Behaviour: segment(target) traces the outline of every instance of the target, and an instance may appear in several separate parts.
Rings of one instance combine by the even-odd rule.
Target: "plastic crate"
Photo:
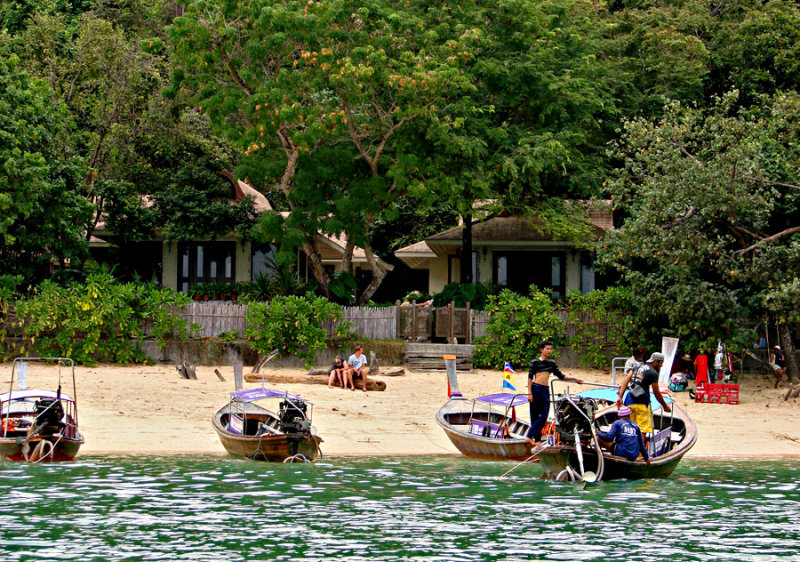
[[[737,405],[739,402],[739,385],[735,384],[708,384],[708,383],[696,389],[695,394],[695,401],[702,403],[713,403]]]

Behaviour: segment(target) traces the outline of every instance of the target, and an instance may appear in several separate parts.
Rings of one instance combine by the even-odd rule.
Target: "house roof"
[[[536,217],[516,217],[497,216],[483,220],[474,221],[472,228],[472,243],[477,246],[510,243],[561,242],[572,243],[568,240],[557,240],[541,229],[541,220]],[[413,268],[425,267],[428,261],[446,253],[447,249],[461,247],[464,226],[459,225],[429,237],[424,240],[397,250],[394,255]],[[583,204],[594,233],[598,237],[608,230],[613,229],[613,224],[610,200],[597,203],[583,202],[574,202],[574,204]]]

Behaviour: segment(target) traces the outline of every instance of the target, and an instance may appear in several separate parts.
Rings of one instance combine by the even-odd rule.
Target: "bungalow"
[[[263,274],[267,274],[266,257],[275,250],[270,244],[262,245],[241,239],[233,233],[217,237],[213,240],[197,240],[170,244],[157,236],[153,241],[132,244],[122,249],[113,243],[115,236],[101,221],[97,226],[90,240],[90,249],[97,260],[115,262],[125,272],[138,275],[142,279],[156,279],[162,286],[188,293],[189,285],[215,283],[248,282]],[[340,238],[316,234],[315,246],[325,267],[330,270],[340,269],[345,253],[346,242]],[[229,171],[222,174],[231,184],[229,202],[233,203],[250,196],[258,213],[274,212],[272,206],[264,195],[244,181],[235,179]],[[364,249],[356,247],[353,253],[352,265],[354,276],[360,270],[370,270]],[[304,253],[300,251],[298,255],[298,270],[307,281],[311,276]],[[151,204],[148,197],[143,197],[144,205]]]
[[[594,254],[586,245],[570,240],[560,240],[544,232],[539,226],[540,222],[534,217],[513,217],[500,215],[472,221],[473,262],[472,277],[475,282],[493,284],[527,294],[530,284],[549,291],[554,297],[563,296],[574,289],[585,293],[599,287],[594,270]],[[428,293],[439,293],[448,283],[460,281],[461,275],[462,235],[464,226],[459,225],[396,251],[395,256],[413,269],[428,269]],[[595,241],[613,227],[610,201],[587,206],[586,213]]]

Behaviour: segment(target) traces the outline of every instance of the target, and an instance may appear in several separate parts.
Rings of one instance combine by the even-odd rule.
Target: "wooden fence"
[[[411,305],[383,307],[343,307],[343,322],[349,323],[351,332],[357,336],[370,339],[424,339],[432,336],[434,327],[432,321],[434,310],[429,306]],[[246,306],[229,302],[211,301],[193,301],[186,306],[181,315],[190,325],[195,324],[200,328],[191,334],[196,337],[218,337],[222,334],[234,332],[240,337],[244,337],[246,324]],[[564,334],[568,337],[576,335],[579,331],[586,332],[591,329],[599,343],[608,343],[608,328],[606,323],[596,321],[590,318],[581,317],[577,323],[567,323]],[[485,335],[489,320],[487,312],[471,310],[472,340]],[[331,338],[336,334],[338,323],[334,321],[322,323]],[[567,311],[558,311],[562,318],[567,319]],[[465,315],[464,308],[455,310]],[[149,333],[147,325],[144,330]]]

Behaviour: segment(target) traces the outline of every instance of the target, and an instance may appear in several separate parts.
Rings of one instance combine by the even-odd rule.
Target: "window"
[[[235,277],[235,260],[236,242],[192,242],[179,244],[179,268],[178,285],[183,292],[187,292],[190,285],[200,284],[233,282]]]
[[[502,287],[506,287],[524,295],[528,295],[530,286],[534,285],[541,289],[550,290],[553,297],[563,296],[565,292],[566,256],[565,252],[539,251],[495,251],[493,259],[494,283]]]

